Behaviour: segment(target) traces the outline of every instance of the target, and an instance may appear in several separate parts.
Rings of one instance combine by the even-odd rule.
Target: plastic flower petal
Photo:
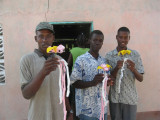
[[[99,69],[103,69],[105,71],[109,71],[111,67],[109,64],[102,64],[102,65],[97,67],[97,71]]]
[[[123,50],[119,52],[118,53],[118,57],[121,53],[121,55],[130,54],[131,54],[131,50]]]
[[[109,68],[112,68],[109,64],[105,65]]]
[[[57,53],[57,46],[53,46],[53,49],[54,53]]]
[[[65,48],[63,45],[59,45],[57,48],[57,52],[59,53],[63,53]]]
[[[47,49],[47,53],[63,53],[65,48],[63,45],[58,45],[60,46],[52,46],[54,47],[49,46]]]
[[[49,46],[47,49],[47,53],[51,53],[53,49],[53,47]]]

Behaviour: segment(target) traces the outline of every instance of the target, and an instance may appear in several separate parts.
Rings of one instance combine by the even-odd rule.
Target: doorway
[[[57,46],[61,44],[64,46],[65,46],[65,52],[61,54],[57,54],[59,55],[64,59],[67,61],[70,53],[70,49],[74,48],[72,47],[77,47],[76,40],[77,36],[82,33],[88,38],[90,33],[93,29],[93,22],[50,22],[50,24],[52,24],[54,28],[55,32],[55,41],[53,43],[54,46]],[[90,48],[89,47],[89,41],[86,45],[86,47]]]

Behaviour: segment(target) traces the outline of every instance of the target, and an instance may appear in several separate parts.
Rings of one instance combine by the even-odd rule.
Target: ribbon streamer
[[[120,93],[120,89],[121,83],[123,76],[124,67],[125,63],[128,59],[129,58],[124,58],[123,66],[122,66],[121,70],[121,74],[119,80],[118,89],[118,93]],[[118,57],[120,55],[124,56],[126,54],[130,55],[131,54],[131,50],[122,50],[118,52]]]
[[[59,62],[61,64],[58,65],[59,71],[59,99],[60,103],[58,104],[62,104],[63,103],[64,119],[65,120],[66,120],[66,116],[67,114],[65,100],[65,96],[68,97],[69,97],[70,91],[70,79],[69,74],[68,63],[63,59],[59,60]],[[63,53],[65,48],[63,45],[58,45],[60,46],[52,46],[54,47],[49,46],[47,49],[47,53],[51,53],[54,54],[59,53]],[[66,83],[65,78],[67,74],[67,93],[66,90]]]
[[[122,66],[121,70],[121,74],[119,79],[118,92],[119,93],[120,93],[120,89],[121,83],[123,76],[124,67],[125,63],[128,59],[129,58],[124,58],[123,66]]]
[[[104,73],[104,77],[105,76],[102,82],[102,86],[101,97],[101,109],[100,120],[102,120],[103,117],[103,120],[104,120],[104,109],[107,104],[108,104],[108,100],[106,100],[106,91],[107,87],[108,75],[110,74],[110,70],[111,66],[107,64],[102,64],[102,65],[97,67],[97,70],[102,69],[103,69]]]
[[[102,82],[102,86],[101,99],[101,109],[100,120],[102,120],[103,117],[103,120],[104,120],[104,109],[107,104],[108,104],[108,100],[106,100],[106,96],[104,95],[106,95],[106,91],[107,87],[106,88],[108,79],[108,75],[109,74],[105,73],[105,77]]]
[[[67,81],[67,92],[66,97],[69,97],[70,91],[70,80],[69,73],[68,64],[64,59],[60,60],[64,62],[64,65],[66,69]]]
[[[63,101],[63,106],[64,116],[64,120],[66,120],[67,111],[66,110],[65,100],[65,96],[68,97],[70,93],[70,83],[69,72],[68,68],[67,63],[64,59],[60,59],[62,60],[59,60],[60,65],[59,66],[59,73],[60,71],[59,78],[59,95],[60,103],[61,105]],[[66,84],[65,77],[67,73],[67,94],[66,91]]]

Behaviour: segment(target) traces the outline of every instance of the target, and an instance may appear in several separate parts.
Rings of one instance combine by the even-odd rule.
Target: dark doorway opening
[[[70,49],[74,48],[72,47],[77,47],[76,40],[77,36],[82,33],[86,35],[87,38],[89,38],[89,35],[92,30],[93,30],[93,26],[92,22],[52,22],[50,23],[54,26],[55,34],[55,42],[54,40],[53,45],[57,46],[61,44],[65,46],[65,52],[61,54],[57,54],[59,55],[64,59],[67,61],[70,53]],[[89,41],[86,45],[86,47],[90,48],[89,47]]]

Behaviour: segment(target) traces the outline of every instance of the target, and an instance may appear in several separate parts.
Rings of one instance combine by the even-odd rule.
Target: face
[[[38,44],[39,49],[42,53],[46,53],[46,49],[50,46],[52,46],[52,44],[55,39],[55,38],[52,32],[48,30],[41,30],[36,32],[35,40]]]
[[[104,36],[103,35],[93,34],[90,40],[90,49],[94,51],[94,52],[98,52],[101,48],[103,44]]]
[[[127,48],[127,45],[130,39],[130,35],[129,32],[121,31],[120,31],[116,37],[118,43],[118,47],[123,48]]]

